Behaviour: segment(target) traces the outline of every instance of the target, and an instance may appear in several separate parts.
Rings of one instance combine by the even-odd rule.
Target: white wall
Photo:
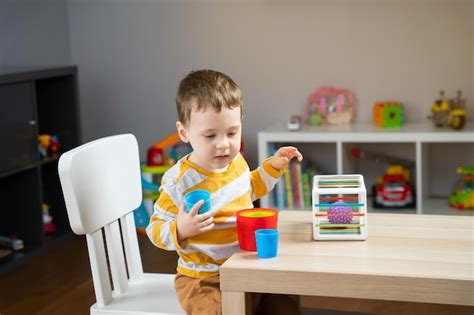
[[[72,60],[79,65],[84,140],[121,132],[133,132],[138,136],[143,158],[147,147],[157,140],[174,131],[176,118],[174,98],[178,81],[192,69],[216,68],[232,76],[242,88],[244,95],[244,136],[247,154],[253,167],[257,159],[256,141],[258,131],[278,121],[286,121],[290,114],[303,112],[308,94],[321,85],[335,85],[353,90],[358,100],[357,121],[370,121],[373,101],[397,99],[406,104],[409,121],[424,121],[430,106],[441,88],[453,97],[457,89],[463,89],[472,109],[474,84],[473,1],[398,1],[382,0],[296,1],[143,1],[69,0],[70,33]]]
[[[49,66],[70,64],[71,60],[69,34],[69,23],[67,13],[67,4],[65,0],[22,0],[18,1],[10,0],[0,0],[0,68],[32,66]]]

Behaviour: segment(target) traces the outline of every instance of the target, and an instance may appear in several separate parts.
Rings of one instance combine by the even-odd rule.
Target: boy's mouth
[[[215,159],[222,160],[226,159],[230,156],[228,155],[218,155],[214,157]]]

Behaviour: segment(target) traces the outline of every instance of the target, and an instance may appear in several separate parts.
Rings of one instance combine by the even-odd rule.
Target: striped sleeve
[[[185,241],[178,243],[176,224],[176,217],[178,213],[178,205],[181,201],[175,199],[172,193],[175,189],[172,184],[166,183],[162,183],[162,187],[160,189],[160,195],[154,206],[154,212],[146,229],[146,232],[149,238],[154,245],[160,248],[171,251],[177,250],[181,250],[185,247],[186,243]]]
[[[270,165],[268,161],[271,157],[265,160],[258,168],[250,172],[251,188],[251,196],[252,202],[264,196],[272,190],[275,185],[278,181],[280,177],[284,170],[278,170],[274,168]]]

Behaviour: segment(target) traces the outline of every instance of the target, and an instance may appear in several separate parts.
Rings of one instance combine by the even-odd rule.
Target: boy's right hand
[[[210,230],[214,227],[213,218],[210,211],[203,214],[198,214],[199,210],[205,201],[201,200],[194,205],[188,213],[185,211],[185,207],[183,201],[180,205],[177,217],[177,232],[178,242],[181,242],[186,239],[199,234],[206,232]]]

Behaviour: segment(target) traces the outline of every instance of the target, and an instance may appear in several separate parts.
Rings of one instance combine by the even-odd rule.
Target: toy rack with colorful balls
[[[318,175],[314,177],[312,194],[313,206],[313,238],[316,240],[365,240],[367,236],[367,202],[366,191],[363,176],[358,174],[352,175]]]

